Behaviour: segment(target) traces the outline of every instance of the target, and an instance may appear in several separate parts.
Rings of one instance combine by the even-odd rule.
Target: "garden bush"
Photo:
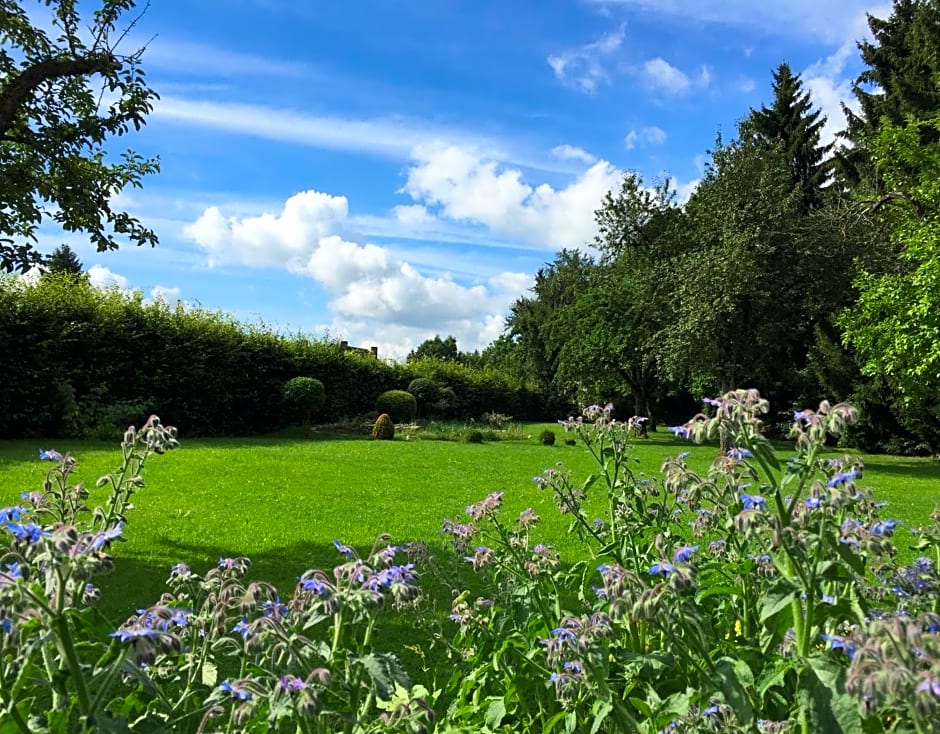
[[[539,437],[540,442],[544,445],[549,446],[553,446],[556,441],[556,434],[552,431],[547,429],[542,431]]]
[[[441,389],[435,381],[429,378],[420,377],[413,380],[409,383],[407,391],[414,396],[417,402],[418,410],[418,415],[428,415],[429,411],[435,409],[441,398]]]
[[[469,431],[466,436],[466,440],[470,443],[474,443],[478,444],[483,442],[484,438],[483,433],[479,430],[475,429]]]
[[[395,423],[404,423],[414,421],[417,411],[417,402],[414,396],[404,390],[390,390],[381,394],[376,401],[375,409],[382,413],[387,413]]]
[[[372,429],[372,438],[378,440],[393,440],[395,435],[395,425],[391,418],[387,413],[382,413],[376,420]]]
[[[285,383],[283,390],[283,400],[290,419],[298,422],[303,426],[305,438],[309,431],[312,420],[323,408],[326,398],[325,388],[322,382],[314,378],[301,376],[293,378]]]

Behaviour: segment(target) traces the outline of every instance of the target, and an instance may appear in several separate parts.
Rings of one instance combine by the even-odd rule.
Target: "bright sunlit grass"
[[[380,533],[389,533],[396,543],[423,539],[438,547],[442,518],[461,516],[465,507],[491,492],[503,489],[505,511],[512,514],[532,506],[543,519],[538,539],[557,546],[565,562],[581,560],[586,552],[575,538],[566,536],[567,521],[554,507],[552,497],[538,489],[532,478],[560,462],[581,481],[595,468],[584,447],[563,445],[568,435],[556,424],[525,425],[525,439],[477,444],[424,440],[374,441],[362,438],[316,434],[311,439],[267,438],[188,440],[182,435],[182,449],[150,460],[143,474],[147,485],[137,496],[125,534],[127,542],[115,546],[116,570],[103,585],[102,609],[116,620],[159,597],[172,564],[184,560],[201,573],[224,556],[248,556],[253,562],[251,577],[272,581],[286,596],[300,573],[311,567],[331,567],[340,560],[332,542],[335,538],[366,553]],[[940,498],[940,463],[924,459],[866,455],[863,484],[873,486],[877,498],[890,502],[883,515],[903,521],[905,529],[925,523]],[[0,442],[0,504],[14,504],[23,490],[39,488],[48,465],[38,462],[38,447],[70,451],[80,460],[79,477],[92,490],[92,504],[103,499],[104,490],[93,489],[96,478],[116,467],[119,457],[117,442]],[[692,446],[663,431],[635,443],[636,473],[655,474],[666,457],[690,450],[689,466],[703,472],[715,455],[715,446]],[[547,427],[558,433],[556,446],[541,446],[537,436]],[[906,549],[910,537],[902,530],[897,546]]]

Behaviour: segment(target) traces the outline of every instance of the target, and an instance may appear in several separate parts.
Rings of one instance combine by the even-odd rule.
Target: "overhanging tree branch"
[[[122,63],[110,53],[102,52],[71,59],[53,59],[39,62],[27,68],[11,80],[0,93],[0,136],[5,138],[7,133],[14,123],[20,106],[35,89],[45,82],[68,77],[81,76],[96,73],[112,73],[121,69]]]

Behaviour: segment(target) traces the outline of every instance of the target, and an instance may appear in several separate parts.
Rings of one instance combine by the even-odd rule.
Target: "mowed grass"
[[[125,533],[127,542],[115,545],[116,572],[102,580],[101,609],[116,622],[158,599],[172,565],[184,560],[201,573],[228,555],[252,558],[251,578],[271,581],[288,597],[298,575],[310,567],[330,568],[341,560],[332,543],[335,538],[367,554],[378,534],[389,533],[395,543],[424,540],[439,548],[442,518],[462,516],[465,507],[494,491],[504,491],[504,506],[510,514],[532,506],[544,520],[536,532],[540,541],[556,545],[566,563],[582,559],[588,551],[566,534],[567,520],[556,511],[551,495],[538,489],[532,478],[560,462],[580,481],[596,468],[583,446],[564,446],[565,433],[555,424],[526,425],[527,439],[476,444],[420,440],[373,441],[365,438],[316,434],[306,440],[284,437],[237,439],[183,439],[182,449],[149,460],[144,472],[146,486],[136,495]],[[103,501],[105,490],[94,488],[95,479],[116,467],[120,457],[117,445],[87,442],[0,442],[0,505],[16,504],[22,491],[39,489],[48,464],[38,462],[38,447],[70,451],[80,460],[78,476],[92,492],[91,504]],[[864,484],[874,487],[876,496],[891,503],[884,514],[902,521],[905,529],[925,524],[940,498],[940,463],[924,459],[866,455]],[[636,473],[655,475],[666,457],[688,449],[690,466],[703,472],[716,454],[715,446],[692,446],[663,431],[635,443]],[[541,446],[536,437],[547,427],[559,435],[556,446]],[[910,534],[904,529],[897,537],[902,553],[909,554]],[[592,500],[599,510],[605,502],[599,495]]]

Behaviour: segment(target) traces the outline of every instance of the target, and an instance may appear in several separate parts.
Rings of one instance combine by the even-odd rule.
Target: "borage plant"
[[[536,478],[538,487],[550,491],[594,560],[565,567],[555,553],[532,538],[535,513],[528,509],[513,521],[502,519],[498,493],[467,509],[468,520],[445,522],[450,547],[473,573],[454,603],[452,619],[458,628],[446,648],[455,670],[444,691],[451,719],[516,730],[617,731],[932,731],[937,727],[940,674],[937,664],[937,575],[935,563],[924,557],[909,568],[896,568],[892,538],[897,522],[881,517],[883,506],[858,484],[864,467],[856,457],[826,458],[825,441],[856,419],[851,406],[826,404],[794,414],[795,455],[783,464],[762,432],[761,418],[768,406],[755,391],[735,391],[705,402],[708,410],[672,430],[677,436],[699,442],[725,435],[732,445],[702,474],[691,471],[683,453],[665,463],[659,480],[642,478],[631,471],[630,425],[611,419],[611,407],[591,406],[583,418],[563,422],[578,435],[598,463],[598,473],[579,483],[559,466]],[[924,532],[923,545],[938,552],[940,530]],[[599,517],[588,509],[604,506]]]
[[[98,481],[111,489],[103,504],[91,511],[86,504],[91,494],[80,484],[70,484],[77,465],[73,457],[52,450],[40,452],[41,458],[55,462],[39,492],[24,493],[22,505],[0,509],[8,543],[0,573],[0,721],[8,731],[275,731],[328,732],[427,731],[435,719],[426,689],[412,684],[394,655],[378,650],[372,635],[382,611],[404,611],[418,595],[417,576],[413,563],[396,561],[409,550],[394,546],[382,535],[365,561],[343,543],[335,543],[344,560],[329,573],[314,569],[300,575],[292,596],[284,601],[270,584],[246,581],[247,558],[225,558],[202,576],[181,562],[170,570],[167,593],[115,630],[93,607],[99,593],[91,581],[112,568],[111,543],[122,538],[132,497],[143,485],[140,472],[149,457],[177,446],[176,433],[153,416],[140,431],[128,430],[122,444],[123,460],[118,470]]]

